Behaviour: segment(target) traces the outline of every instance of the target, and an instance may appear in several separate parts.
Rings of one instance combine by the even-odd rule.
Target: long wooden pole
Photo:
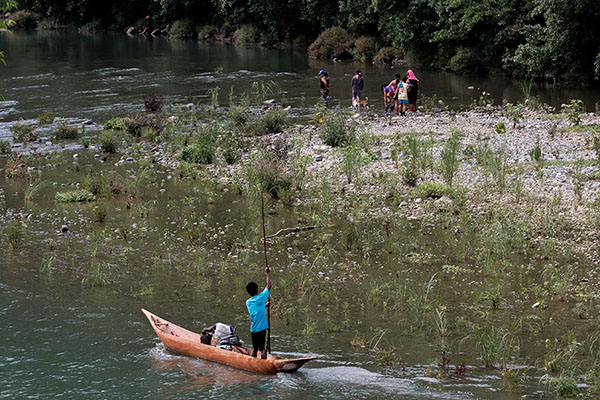
[[[265,223],[264,202],[264,194],[261,189],[261,215],[262,219],[263,241],[265,264],[266,268],[269,268],[267,252],[267,244]],[[270,296],[266,304],[267,317],[267,321],[269,326],[267,333],[267,352],[271,354],[271,345],[270,336],[271,332],[270,313]]]

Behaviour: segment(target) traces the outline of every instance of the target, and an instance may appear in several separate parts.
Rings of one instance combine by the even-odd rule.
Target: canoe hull
[[[144,309],[142,310],[159,338],[169,350],[175,353],[199,358],[228,365],[250,371],[266,374],[275,374],[279,372],[294,372],[307,362],[317,357],[312,357],[293,359],[283,359],[269,354],[267,359],[262,359],[200,343],[200,335],[180,327],[155,315]]]

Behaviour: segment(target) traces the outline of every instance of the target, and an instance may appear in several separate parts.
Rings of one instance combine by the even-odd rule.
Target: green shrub
[[[104,126],[104,130],[118,130],[116,131],[126,130],[127,125],[126,124],[126,120],[129,118],[113,118],[113,119],[105,121]]]
[[[213,38],[218,35],[219,31],[219,30],[218,26],[214,25],[203,25],[198,31],[198,38],[203,40],[207,40],[208,39]]]
[[[70,126],[65,122],[60,122],[54,132],[54,135],[55,139],[59,140],[64,139],[76,139],[78,136],[78,130],[76,127]]]
[[[420,172],[415,163],[410,163],[402,169],[402,180],[404,184],[411,187],[415,187],[417,183],[420,176]]]
[[[247,125],[249,120],[249,111],[248,107],[236,105],[233,105],[229,110],[229,118],[233,125],[237,127],[243,127]]]
[[[324,143],[332,147],[338,147],[343,146],[353,141],[356,136],[356,125],[353,123],[347,123],[344,114],[337,114],[329,117],[325,119],[321,127],[321,137]]]
[[[10,127],[10,129],[13,134],[13,139],[18,142],[25,142],[34,141],[38,139],[39,135],[34,132],[35,125],[26,125],[21,122],[17,122],[16,124]]]
[[[191,144],[182,149],[179,155],[179,159],[186,162],[200,164],[211,164],[214,160],[216,148],[216,133],[213,129],[209,128],[201,131],[191,139]]]
[[[415,196],[421,198],[431,198],[436,199],[440,198],[444,196],[451,196],[453,192],[452,188],[449,186],[439,184],[431,183],[425,183],[416,187],[414,191]]]
[[[570,398],[577,397],[579,390],[578,385],[574,378],[567,376],[561,376],[553,381],[553,385],[556,391],[560,396]]]
[[[441,154],[441,166],[442,174],[447,184],[452,185],[453,179],[459,163],[458,152],[460,144],[460,134],[458,131],[454,131],[442,149]]]
[[[90,138],[84,137],[85,138],[81,138],[80,142],[83,147],[87,149],[90,146],[91,142]]]
[[[263,153],[248,167],[247,172],[248,180],[251,185],[258,185],[262,191],[266,193],[275,199],[281,198],[283,194],[291,188],[293,181],[293,175],[286,173],[283,162],[279,159],[268,153]]]
[[[11,147],[9,142],[7,141],[0,141],[0,154],[7,154],[11,152]]]
[[[238,156],[237,152],[233,146],[227,146],[223,151],[223,155],[224,159],[228,165],[232,165],[236,163]]]
[[[371,61],[375,53],[376,43],[374,37],[368,36],[361,36],[354,41],[354,47],[352,52],[354,59],[363,62]]]
[[[350,45],[350,37],[348,33],[345,29],[338,27],[332,27],[322,32],[313,43],[309,46],[308,51],[309,57],[326,59],[334,57],[342,58],[347,56]]]
[[[514,105],[510,103],[508,103],[505,107],[508,119],[513,123],[513,128],[516,128],[517,126],[524,117],[523,112],[523,106],[522,104]]]
[[[65,192],[60,193],[56,193],[55,197],[57,202],[61,203],[76,202],[83,202],[94,201],[96,198],[93,193],[87,190],[83,189],[73,190]]]
[[[156,142],[159,137],[158,133],[152,129],[147,127],[146,127],[142,129],[141,133],[141,137],[146,140],[150,142]]]
[[[99,204],[93,208],[93,217],[95,222],[100,222],[100,223],[105,221],[107,216],[107,211],[106,206],[102,203]]]
[[[117,139],[112,131],[102,131],[99,140],[99,146],[102,151],[108,153],[115,153],[117,149]]]
[[[14,21],[14,27],[21,29],[32,30],[36,28],[41,17],[40,15],[31,11],[25,10],[21,10],[11,14],[10,18]]]
[[[257,122],[257,132],[259,135],[266,134],[277,133],[281,132],[288,126],[289,122],[289,117],[288,112],[280,108],[272,108],[264,113],[261,118]]]
[[[53,123],[55,118],[53,114],[50,112],[45,112],[38,115],[37,118],[39,125],[45,125]]]
[[[506,132],[506,127],[504,123],[505,122],[499,122],[496,126],[495,130],[497,134],[502,134]]]
[[[246,44],[256,44],[261,42],[263,38],[261,33],[259,29],[255,26],[251,24],[244,24],[237,30],[234,35],[235,39],[235,43],[239,45]]]
[[[388,65],[393,64],[396,60],[401,59],[405,56],[401,49],[394,47],[382,47],[377,53],[373,59],[374,64],[383,64]]]
[[[180,19],[182,20],[177,20],[173,23],[171,28],[169,31],[169,36],[177,38],[195,38],[197,34],[195,24],[191,19]]]
[[[10,246],[13,249],[17,249],[20,245],[23,239],[24,222],[20,221],[14,221],[8,225],[4,232],[5,240],[6,244]]]
[[[563,105],[563,110],[567,113],[567,117],[573,125],[579,125],[581,122],[581,115],[584,109],[582,101],[577,99],[572,99],[568,105]]]

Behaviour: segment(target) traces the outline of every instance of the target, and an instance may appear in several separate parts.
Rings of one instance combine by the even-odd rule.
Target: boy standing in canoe
[[[258,290],[258,286],[255,282],[251,282],[246,285],[246,289],[251,297],[245,302],[251,319],[251,332],[253,348],[252,356],[255,358],[260,350],[261,354],[261,358],[266,360],[267,356],[266,348],[267,334],[269,327],[266,314],[266,304],[270,294],[269,292],[271,287],[270,271],[270,267],[265,267],[266,283],[266,287],[259,295]]]

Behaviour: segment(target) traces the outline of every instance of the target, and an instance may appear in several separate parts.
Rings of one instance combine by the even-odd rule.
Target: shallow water
[[[141,173],[136,163],[115,168],[116,154],[103,163],[84,150],[74,163],[71,151],[42,170],[42,179],[58,183],[25,202],[22,196],[27,180],[2,180],[3,206],[9,215],[20,210],[30,217],[21,249],[14,251],[3,245],[0,263],[0,310],[7,338],[0,345],[0,380],[5,382],[0,391],[1,398],[216,398],[281,399],[327,398],[420,399],[516,399],[525,394],[539,394],[539,370],[527,367],[527,360],[537,357],[542,339],[530,343],[525,337],[515,367],[523,370],[521,386],[515,391],[508,390],[499,370],[481,368],[470,346],[458,344],[460,337],[448,339],[453,364],[467,363],[467,375],[456,378],[452,365],[449,378],[438,379],[441,346],[428,328],[415,332],[401,314],[386,312],[370,303],[366,294],[371,281],[398,275],[417,286],[452,259],[446,257],[448,237],[436,229],[422,228],[407,221],[401,231],[405,247],[431,257],[411,262],[376,251],[367,259],[336,244],[345,222],[317,232],[301,233],[270,243],[270,262],[274,269],[273,347],[275,354],[292,357],[319,356],[295,374],[267,377],[169,353],[158,340],[140,310],[141,306],[175,323],[196,331],[219,320],[235,325],[241,338],[249,341],[249,324],[244,305],[244,284],[251,279],[262,283],[259,221],[256,207],[250,200],[205,180],[179,181],[168,171],[155,167],[137,199],[100,200],[110,207],[106,223],[91,222],[92,204],[55,204],[53,194],[81,181],[86,175],[102,173],[129,176]],[[485,278],[477,277],[465,287],[444,275],[435,285],[445,305],[453,309],[449,322],[470,311],[469,286]],[[294,225],[306,217],[301,209],[291,210],[275,205],[267,216],[267,232]],[[381,363],[377,352],[350,345],[358,334],[370,340],[385,329],[379,348],[395,348],[398,364]],[[91,287],[86,278],[89,266],[106,261],[111,266],[106,287]],[[509,321],[530,308],[520,300],[495,313],[493,319]],[[556,303],[551,314],[540,311],[542,318],[569,319],[568,310]],[[195,243],[190,242],[194,223],[206,224]],[[71,232],[63,236],[57,235],[61,224],[68,221]],[[584,321],[571,325],[582,331],[588,326]],[[40,267],[51,257],[55,258],[48,269]],[[141,295],[145,288],[153,288],[153,295]],[[331,254],[323,251],[331,240]],[[49,165],[47,160],[39,159],[39,166]],[[47,247],[50,240],[56,249]]]

